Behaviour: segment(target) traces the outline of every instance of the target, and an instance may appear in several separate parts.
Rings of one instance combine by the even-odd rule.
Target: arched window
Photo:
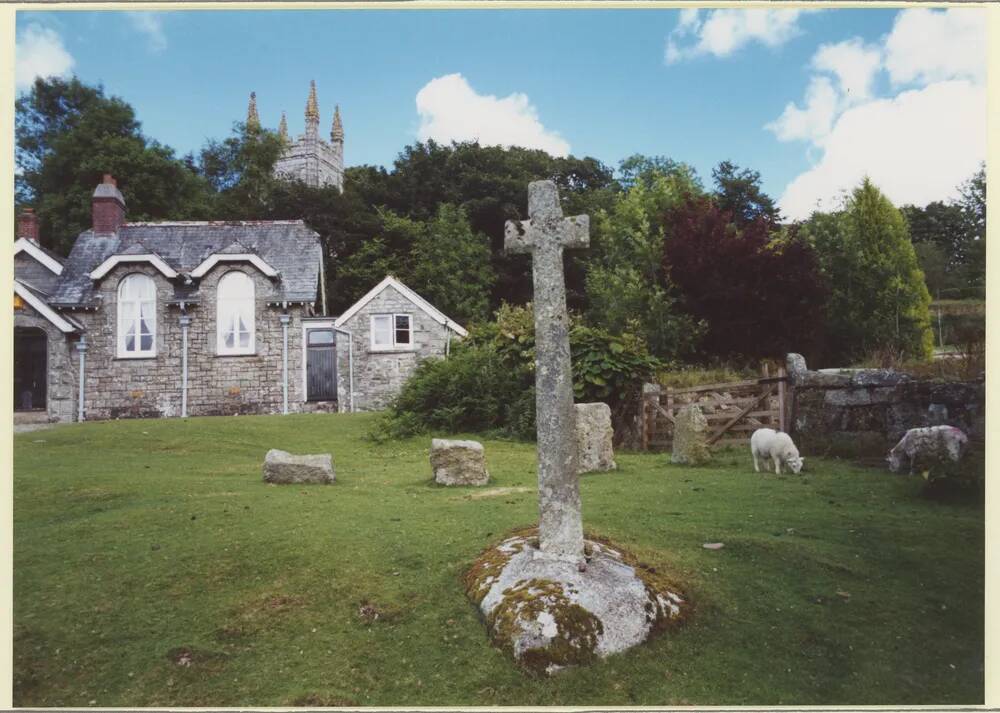
[[[217,311],[218,341],[217,354],[246,354],[253,353],[255,348],[255,328],[254,282],[246,273],[236,271],[225,274],[219,281],[217,291]]]
[[[143,274],[133,274],[125,277],[118,286],[118,323],[117,354],[119,358],[150,357],[156,355],[156,293],[155,284],[152,278]]]

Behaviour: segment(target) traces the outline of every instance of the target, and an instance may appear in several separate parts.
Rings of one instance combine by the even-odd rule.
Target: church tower
[[[319,135],[320,115],[315,80],[310,85],[304,116],[304,133],[293,140],[289,137],[284,113],[278,132],[287,142],[287,147],[275,165],[274,172],[277,177],[289,180],[299,180],[313,187],[335,186],[342,192],[344,164],[343,152],[344,134],[338,105],[335,109],[329,143]]]

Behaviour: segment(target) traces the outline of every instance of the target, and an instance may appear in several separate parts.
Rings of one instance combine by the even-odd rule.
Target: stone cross
[[[589,217],[585,215],[563,218],[556,185],[551,181],[537,181],[529,184],[529,221],[507,221],[505,231],[505,250],[510,253],[528,253],[532,254],[536,359],[536,409],[540,516],[539,529],[539,547],[543,556],[582,563],[584,551],[580,498],[576,462],[575,430],[568,318],[562,257],[564,248],[583,248],[589,246]]]

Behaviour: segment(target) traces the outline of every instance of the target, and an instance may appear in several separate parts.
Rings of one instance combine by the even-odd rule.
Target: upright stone
[[[712,457],[707,443],[708,431],[708,423],[699,406],[692,404],[679,410],[675,417],[671,462],[676,464],[699,465],[708,462]]]
[[[583,563],[584,546],[579,489],[569,338],[569,319],[566,304],[563,256],[564,248],[583,248],[589,246],[589,217],[585,215],[563,218],[556,185],[551,181],[537,181],[529,184],[529,221],[507,221],[505,228],[505,250],[511,253],[528,253],[532,254],[536,359],[536,407],[540,518],[539,525],[539,550],[546,557]]]
[[[613,443],[613,430],[610,406],[601,402],[575,404],[576,418],[576,431],[578,455],[578,473],[613,471],[617,466],[614,460]]]

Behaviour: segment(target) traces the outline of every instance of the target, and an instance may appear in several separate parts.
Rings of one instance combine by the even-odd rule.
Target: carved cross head
[[[585,248],[589,246],[589,215],[563,217],[556,185],[553,181],[546,180],[529,183],[529,220],[517,221],[507,221],[505,227],[505,251],[509,253],[531,253],[537,248],[549,244],[559,249],[570,248]]]

